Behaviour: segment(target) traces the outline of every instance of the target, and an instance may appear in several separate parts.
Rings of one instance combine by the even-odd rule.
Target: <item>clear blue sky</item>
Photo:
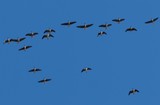
[[[154,24],[145,25],[144,22],[152,18],[159,17],[160,4],[160,0],[89,0],[19,0],[1,0],[0,3],[0,43],[0,84],[0,104],[3,105],[51,105],[128,105],[143,105],[160,104],[159,100],[160,94],[160,85],[159,81],[160,68],[159,64],[160,60],[160,33],[159,29],[160,25],[160,19]],[[27,39],[17,45],[17,43],[3,44],[3,41],[8,38],[24,37],[28,32],[36,32],[40,33],[34,38],[26,37]],[[52,28],[56,30],[55,37],[49,40],[42,40],[43,33],[46,28]],[[105,30],[108,34],[105,36],[97,37],[97,33],[104,30],[98,27],[99,25],[104,23],[111,23],[112,25],[109,29]],[[81,25],[85,23],[93,23],[94,25],[86,30],[76,28],[77,25]],[[121,24],[113,23],[111,20],[119,17],[127,19]],[[70,27],[61,26],[60,24],[69,21],[77,21],[77,23]],[[39,84],[37,81],[45,77],[53,79],[46,84]],[[128,96],[128,91],[133,88],[136,88],[141,92],[134,95]],[[32,45],[33,47],[26,52],[17,50],[25,45]],[[42,71],[35,74],[27,72],[34,67],[41,68]],[[136,27],[138,31],[136,32],[123,32],[130,26]],[[82,68],[89,67],[93,69],[93,70],[87,73],[81,73]]]

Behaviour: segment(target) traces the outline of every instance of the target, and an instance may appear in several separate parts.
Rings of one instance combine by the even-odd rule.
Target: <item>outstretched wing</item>
[[[25,36],[24,38],[20,38],[20,41],[22,41],[26,39]]]
[[[48,35],[43,35],[42,39],[46,38],[47,36]]]
[[[129,91],[128,95],[129,95],[134,92],[130,91]]]
[[[158,20],[158,16],[157,18],[154,18],[153,21],[154,21]]]
[[[24,47],[23,47],[19,49],[19,51],[24,50]]]
[[[26,49],[33,47],[31,46],[26,46]]]
[[[50,79],[46,79],[47,82],[52,80]]]
[[[49,36],[50,37],[54,37],[51,33]]]
[[[139,92],[139,90],[135,89],[135,92]]]

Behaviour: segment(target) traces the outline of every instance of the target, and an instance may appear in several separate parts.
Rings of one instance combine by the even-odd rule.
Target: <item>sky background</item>
[[[1,0],[0,3],[0,43],[0,84],[0,105],[30,105],[105,105],[143,105],[160,104],[159,98],[160,78],[160,64],[159,66],[160,58],[160,36],[159,32],[160,23],[158,19],[154,24],[145,24],[143,23],[155,17],[159,17],[158,11],[160,10],[159,6],[160,2],[159,0],[107,0],[72,0]],[[17,43],[3,44],[4,40],[11,38],[25,37],[25,34],[32,32],[36,32],[40,33],[34,38],[26,37],[27,39],[18,44]],[[44,29],[53,28],[57,32],[52,34],[55,36],[49,40],[42,40]],[[82,25],[85,23],[92,23],[94,25],[86,30],[77,28],[76,25]],[[61,26],[60,24],[68,21],[76,21],[78,22],[70,27]],[[118,18],[118,17],[127,19],[120,24],[113,23],[111,19]],[[128,92],[133,88],[139,89],[140,93],[128,96]],[[97,26],[105,23],[110,23],[113,25],[106,30]],[[36,73],[31,73],[27,72],[34,67],[41,68],[43,71]],[[45,84],[41,84],[37,82],[45,77],[53,80]],[[125,32],[125,29],[131,26],[136,27],[138,31],[136,32]],[[25,51],[19,51],[17,50],[25,45],[30,45],[33,47]],[[86,73],[81,73],[81,70],[85,67],[91,67],[93,70]],[[97,33],[101,31],[107,31],[107,36],[97,37]]]

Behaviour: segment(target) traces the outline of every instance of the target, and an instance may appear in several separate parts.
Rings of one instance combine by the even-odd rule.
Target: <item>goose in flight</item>
[[[102,31],[98,33],[97,37],[100,36],[107,34],[106,32]]]
[[[53,29],[47,29],[43,32],[46,33],[57,32]]]
[[[41,69],[37,68],[34,67],[34,68],[28,71],[29,72],[34,72],[34,73],[39,71],[43,71]]]
[[[33,46],[25,46],[19,49],[19,51],[25,50],[23,51],[25,51]]]
[[[80,71],[82,72],[86,72],[93,69],[87,67],[85,68],[84,68]]]
[[[111,24],[102,24],[98,26],[106,29],[111,26],[113,25]]]
[[[129,91],[128,95],[137,93],[138,92],[140,91],[136,89],[133,89]]]
[[[28,33],[24,36],[28,36],[33,37],[37,35],[39,33],[35,32],[30,32],[32,33]]]
[[[37,81],[40,83],[45,83],[49,81],[51,81],[51,79],[44,78],[44,79]]]
[[[137,29],[133,27],[130,27],[126,29],[125,32],[130,31],[137,31]]]
[[[145,24],[153,23],[158,20],[158,17],[154,18],[150,20],[145,22]]]
[[[118,19],[114,19],[111,21],[118,23],[120,23],[126,19],[122,18],[116,18]]]
[[[60,25],[69,26],[76,23],[76,21],[69,21],[65,23],[63,23]]]
[[[77,26],[77,28],[81,28],[86,29],[92,26],[94,24],[83,24],[85,25],[81,25]]]
[[[4,44],[6,43],[10,44],[8,43],[13,42],[13,39],[8,38],[8,40],[7,38],[4,42]]]

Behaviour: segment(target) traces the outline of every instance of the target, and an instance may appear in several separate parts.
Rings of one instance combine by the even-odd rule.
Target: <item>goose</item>
[[[39,33],[35,32],[30,32],[32,33],[28,33],[24,36],[28,36],[33,37]]]
[[[69,21],[65,23],[63,23],[60,25],[69,26],[76,23],[76,21]]]
[[[8,38],[8,40],[7,38],[4,42],[4,44],[6,43],[10,44],[8,43],[13,42],[13,39]]]
[[[102,24],[98,26],[101,27],[102,27],[106,29],[111,26],[113,25],[111,24]]]
[[[77,28],[81,28],[86,29],[92,26],[94,24],[83,24],[85,25],[81,25],[77,26]]]
[[[23,50],[26,51],[27,49],[33,47],[31,46],[25,46],[21,48],[20,47],[19,51]]]
[[[114,19],[111,21],[115,22],[120,23],[126,19],[122,18],[116,18],[118,19]]]
[[[44,79],[37,81],[40,83],[45,83],[49,81],[51,81],[51,79],[44,78]]]
[[[29,70],[29,72],[34,72],[34,73],[42,70],[34,67],[33,69]]]
[[[130,31],[137,31],[137,29],[133,27],[130,27],[126,29],[125,32]]]
[[[145,24],[153,23],[158,20],[158,17],[154,18],[150,20],[145,22]]]
[[[85,68],[84,68],[80,71],[83,72],[88,72],[86,71],[91,70],[93,69],[87,67]]]
[[[133,89],[129,91],[128,95],[132,94],[136,94],[134,93],[139,92],[139,90],[135,89]]]
[[[47,29],[43,32],[46,33],[57,32],[53,29]]]
[[[98,33],[97,37],[100,36],[107,34],[106,32],[102,31]]]

